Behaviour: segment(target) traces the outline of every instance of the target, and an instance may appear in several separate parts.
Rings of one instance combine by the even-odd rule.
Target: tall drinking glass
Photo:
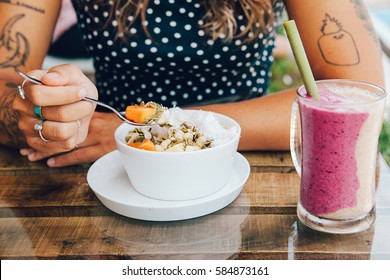
[[[304,86],[298,88],[298,94],[293,106],[291,124],[291,154],[297,172],[301,178],[299,201],[297,207],[297,214],[302,223],[316,230],[333,233],[353,233],[362,231],[370,227],[375,219],[375,177],[378,140],[382,124],[386,93],[384,89],[376,85],[364,82],[349,80],[324,80],[316,82],[320,96],[319,102],[308,95]]]

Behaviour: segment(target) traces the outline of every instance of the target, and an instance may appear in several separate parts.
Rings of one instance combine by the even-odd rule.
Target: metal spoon
[[[155,124],[149,124],[137,123],[129,120],[125,118],[125,112],[120,112],[115,109],[107,104],[104,103],[95,99],[88,97],[84,97],[83,100],[91,102],[103,107],[107,108],[113,112],[124,122],[133,126],[151,126]],[[22,72],[19,69],[15,69],[16,72],[25,79],[31,82],[40,85],[44,85],[41,81]]]

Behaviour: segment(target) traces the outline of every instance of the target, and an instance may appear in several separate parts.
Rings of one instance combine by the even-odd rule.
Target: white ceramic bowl
[[[121,156],[122,162],[134,189],[141,194],[155,199],[166,200],[187,200],[194,199],[210,195],[221,189],[227,182],[230,176],[239,141],[241,129],[238,123],[229,117],[219,114],[213,113],[214,117],[223,127],[228,128],[235,127],[237,132],[232,138],[225,143],[208,149],[188,152],[158,152],[142,150],[128,146],[125,142],[125,138],[129,131],[135,129],[127,124],[123,124],[118,127],[115,133],[116,144]],[[189,110],[182,110],[189,113],[195,113],[204,114],[209,112]]]

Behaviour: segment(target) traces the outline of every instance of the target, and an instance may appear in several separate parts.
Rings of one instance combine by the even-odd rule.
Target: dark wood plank
[[[291,157],[290,152],[271,152],[264,151],[260,152],[241,152],[248,160],[251,166],[251,172],[274,172],[281,173],[279,172],[288,173],[292,173],[296,171],[293,165]]]
[[[1,259],[16,258],[36,258],[43,259],[70,258],[79,259],[83,258],[136,259],[212,259],[216,258],[233,259],[283,259],[292,258],[361,259],[370,258],[375,230],[373,229],[363,233],[346,236],[322,234],[297,226],[296,232],[293,228],[296,223],[296,215],[211,215],[186,221],[157,223],[139,221],[118,216],[108,217],[31,218],[11,219],[2,219],[0,226],[0,245]]]
[[[18,149],[14,149],[0,146],[0,176],[8,176],[31,175],[54,174],[62,173],[66,174],[73,173],[86,173],[91,164],[76,165],[70,167],[62,168],[48,168],[45,159],[37,162],[31,162],[25,157],[20,155]]]
[[[17,209],[18,216],[28,216],[32,214],[35,216],[49,216],[68,215],[72,213],[75,215],[88,215],[95,210],[97,206],[101,205],[87,183],[86,176],[84,173],[78,174],[71,173],[67,174],[59,173],[61,174],[35,175],[1,176],[0,187],[0,215],[2,211],[2,216],[9,216],[6,213],[8,208]],[[298,197],[299,180],[298,176],[294,174],[278,173],[251,173],[245,185],[242,193],[232,205],[234,207],[251,207],[252,213],[295,213],[295,208]],[[90,207],[90,209],[84,208],[82,207]],[[103,214],[101,209],[98,211]]]

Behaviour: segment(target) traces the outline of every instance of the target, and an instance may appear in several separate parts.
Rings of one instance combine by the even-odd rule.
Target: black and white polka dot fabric
[[[274,44],[275,27],[280,24],[283,7],[282,1],[278,1],[274,4],[275,24],[254,40],[245,45],[242,39],[236,39],[227,44],[220,40],[212,41],[200,27],[205,11],[200,0],[150,0],[147,12],[146,22],[150,37],[143,32],[139,19],[130,28],[131,36],[127,36],[125,40],[116,37],[117,31],[117,23],[114,19],[107,25],[103,26],[109,16],[111,0],[104,5],[91,5],[90,1],[82,0],[72,0],[78,15],[78,22],[88,49],[93,58],[96,72],[96,82],[99,92],[99,99],[121,110],[128,105],[145,101],[153,101],[169,107],[207,103],[228,102],[250,98],[264,94],[268,87],[270,67],[273,60],[272,52]],[[237,17],[239,29],[245,28],[245,18],[241,15]]]

